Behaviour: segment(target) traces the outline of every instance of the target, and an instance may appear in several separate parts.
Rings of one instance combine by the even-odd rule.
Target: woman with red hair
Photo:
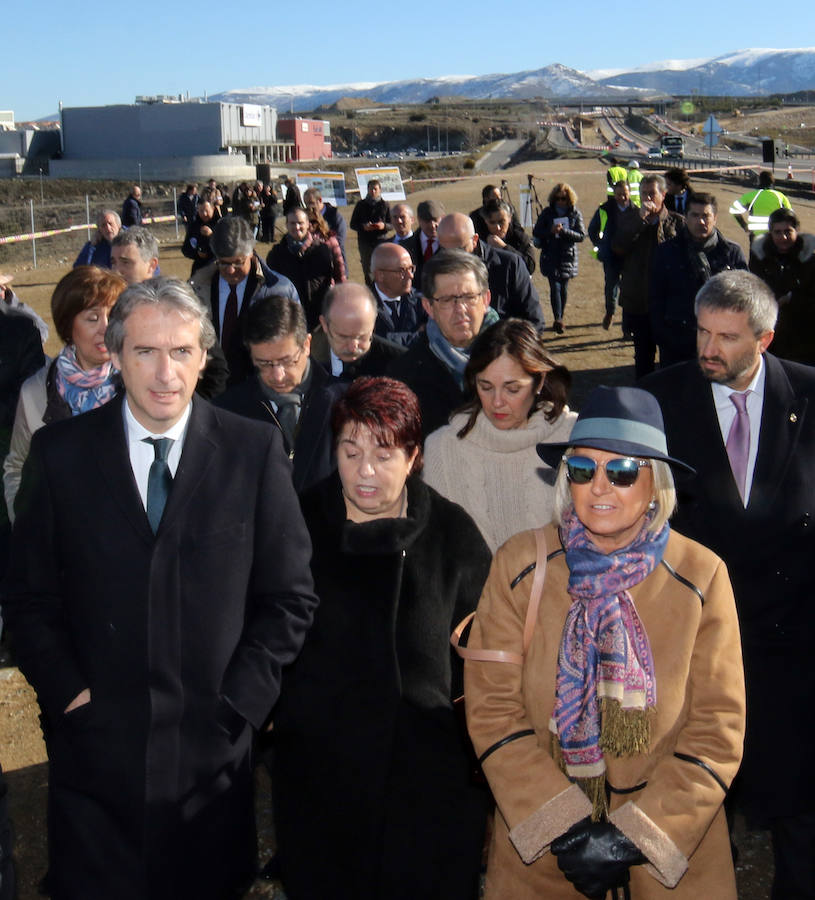
[[[459,673],[454,672],[448,638],[455,625],[476,606],[488,569],[491,555],[470,516],[421,482],[421,420],[417,398],[403,383],[386,378],[358,378],[334,407],[332,422],[339,472],[306,493],[301,501],[313,544],[312,569],[321,603],[300,657],[284,676],[281,698],[274,716],[275,753],[273,783],[278,854],[285,891],[290,900],[333,898],[476,900],[486,805],[485,791],[470,784],[467,758],[451,701]]]

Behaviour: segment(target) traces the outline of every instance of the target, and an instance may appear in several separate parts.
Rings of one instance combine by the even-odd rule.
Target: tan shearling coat
[[[656,898],[736,900],[736,889],[723,803],[725,793],[741,761],[745,715],[744,685],[739,632],[732,590],[723,561],[702,546],[672,531],[663,557],[680,579],[662,564],[630,592],[649,638],[654,660],[657,697],[651,728],[651,753],[625,758],[606,757],[612,821],[639,847],[649,862],[631,869],[631,896],[636,900]],[[523,667],[503,662],[465,661],[465,690],[468,725],[477,754],[493,749],[482,763],[497,803],[496,822],[488,863],[486,897],[490,900],[550,900],[581,897],[561,873],[548,844],[592,811],[588,797],[563,774],[552,759],[549,722],[554,706],[557,659],[563,625],[571,601],[567,592],[568,570],[556,527],[546,528],[549,559],[537,622]],[[510,539],[497,553],[471,629],[468,647],[522,651],[522,635],[536,557],[535,532],[524,532]],[[690,580],[704,596],[704,602],[682,579]]]

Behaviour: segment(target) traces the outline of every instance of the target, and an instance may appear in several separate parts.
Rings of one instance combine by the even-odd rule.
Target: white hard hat
[[[633,159],[631,159],[628,164],[628,168],[638,169],[639,168],[639,164],[637,160]]]

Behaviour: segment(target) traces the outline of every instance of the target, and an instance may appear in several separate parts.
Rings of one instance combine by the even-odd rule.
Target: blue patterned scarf
[[[76,415],[104,405],[114,396],[118,388],[117,371],[109,361],[96,368],[85,370],[79,366],[73,345],[66,345],[56,358],[56,386],[59,393],[71,409],[72,415]]]
[[[628,590],[646,578],[661,561],[670,530],[667,524],[658,532],[647,531],[647,521],[631,544],[606,556],[596,548],[572,508],[565,516],[560,531],[570,573],[568,590],[572,600],[562,633],[558,659],[555,706],[549,730],[555,735],[556,757],[567,774],[579,783],[593,801],[596,815],[600,815],[605,803],[605,751],[619,757],[649,750],[650,724],[647,711],[657,703],[654,666],[648,638]]]

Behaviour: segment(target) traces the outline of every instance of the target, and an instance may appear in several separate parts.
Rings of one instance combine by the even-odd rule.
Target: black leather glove
[[[645,863],[646,859],[636,846],[615,826],[609,822],[593,822],[587,817],[551,843],[551,849],[557,858],[559,868],[575,888],[591,900],[603,900],[609,889],[627,884],[630,866]]]

